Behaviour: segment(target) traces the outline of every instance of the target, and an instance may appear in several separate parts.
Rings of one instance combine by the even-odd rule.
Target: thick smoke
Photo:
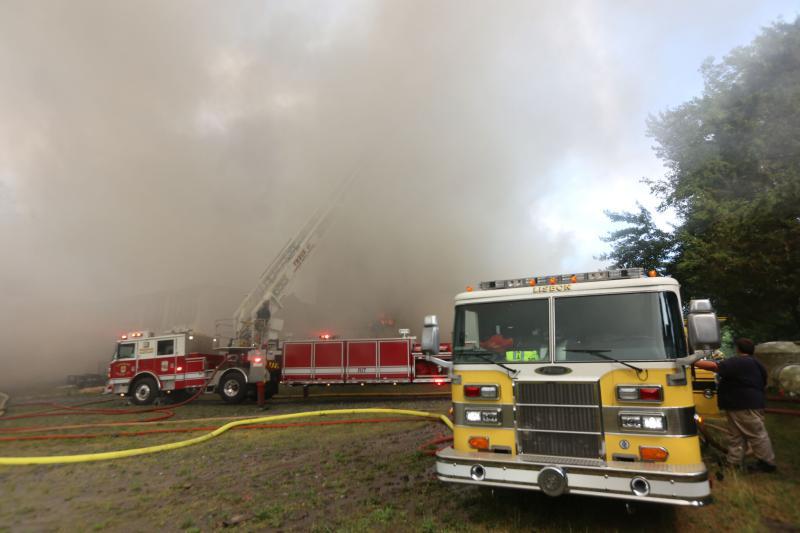
[[[298,277],[284,310],[287,332],[297,338],[328,328],[344,335],[366,335],[381,313],[418,332],[424,313],[438,312],[447,331],[453,294],[482,279],[559,271],[563,257],[577,253],[570,235],[554,234],[539,222],[569,203],[570,192],[593,176],[569,176],[568,182],[553,181],[565,158],[576,156],[597,163],[602,173],[631,157],[625,137],[642,131],[643,82],[621,63],[620,21],[591,2],[565,7],[557,3],[403,2],[83,2],[4,2],[0,19],[0,238],[4,250],[0,282],[0,386],[22,379],[96,370],[96,362],[106,360],[118,332],[139,328],[162,329],[182,324],[209,331],[215,318],[229,317],[270,259],[345,178],[355,172],[356,179],[324,239]],[[655,43],[652,36],[640,35],[643,47]],[[575,269],[597,266],[587,257]]]

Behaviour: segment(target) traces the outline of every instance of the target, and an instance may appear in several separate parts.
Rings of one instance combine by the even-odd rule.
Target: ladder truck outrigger
[[[710,482],[701,455],[690,365],[720,344],[719,323],[709,300],[692,300],[688,307],[688,344],[685,335],[678,281],[637,267],[594,272],[487,281],[456,296],[453,336],[452,396],[454,419],[454,445],[437,452],[437,478],[447,482],[536,490],[551,496],[574,494],[701,507],[710,502]],[[426,317],[422,341],[423,351],[434,356],[439,345],[436,316]]]

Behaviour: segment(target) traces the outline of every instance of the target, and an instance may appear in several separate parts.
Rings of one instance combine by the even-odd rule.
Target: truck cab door
[[[115,353],[109,369],[110,373],[110,379],[116,379],[131,378],[136,372],[136,342],[121,342],[117,344],[117,349]]]
[[[160,339],[156,341],[156,359],[155,373],[162,380],[171,380],[174,384],[176,369],[176,361],[178,346],[178,339],[174,338]]]

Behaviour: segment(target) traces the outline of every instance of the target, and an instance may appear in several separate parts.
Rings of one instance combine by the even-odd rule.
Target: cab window
[[[161,356],[164,355],[170,355],[174,354],[174,339],[169,339],[167,340],[159,340],[157,343],[157,355]]]
[[[545,299],[461,305],[456,308],[454,346],[455,361],[459,363],[479,363],[489,361],[523,363],[539,363],[549,361],[548,303]]]
[[[135,343],[118,343],[116,358],[118,359],[133,358],[135,355]]]
[[[594,362],[603,361],[603,356],[624,360],[662,360],[685,356],[680,310],[676,294],[670,292],[662,293],[649,292],[565,297],[555,300],[556,361],[577,362]]]

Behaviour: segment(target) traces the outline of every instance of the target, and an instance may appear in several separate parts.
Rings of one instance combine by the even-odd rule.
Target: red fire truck
[[[155,336],[152,332],[135,332],[124,335],[118,340],[114,357],[109,365],[107,391],[129,397],[133,403],[140,405],[152,404],[160,395],[185,396],[202,388],[207,392],[218,392],[227,403],[238,403],[255,391],[256,383],[265,382],[265,393],[268,398],[278,391],[279,364],[262,350],[250,349],[244,350],[228,349],[226,354],[213,351],[213,338],[189,331],[178,331]]]
[[[449,383],[449,376],[446,368],[428,360],[413,337],[340,340],[316,340],[283,342],[281,350],[269,350],[225,348],[226,353],[214,353],[212,338],[184,330],[156,336],[149,332],[134,332],[121,337],[109,368],[108,392],[130,397],[132,402],[139,405],[151,404],[161,395],[185,396],[202,388],[208,393],[217,393],[227,403],[238,403],[255,394],[257,383],[265,382],[265,398],[276,394],[280,382],[292,385],[391,383]],[[451,345],[441,344],[439,360],[449,361]]]
[[[328,225],[332,211],[339,204],[351,182],[351,178],[342,183],[338,190],[282,249],[262,273],[257,284],[243,300],[231,319],[217,321],[214,338],[187,331],[172,332],[157,336],[147,332],[134,332],[121,337],[109,369],[108,392],[129,396],[135,404],[150,404],[162,394],[179,395],[204,387],[206,392],[218,392],[224,401],[236,404],[255,392],[258,383],[265,383],[265,397],[269,398],[277,392],[280,380],[293,385],[364,383],[448,383],[449,345],[442,345],[438,363],[423,354],[407,330],[399,330],[401,338],[383,338],[280,342],[282,320],[272,317],[272,310],[282,308],[281,302],[296,273],[309,258]]]

